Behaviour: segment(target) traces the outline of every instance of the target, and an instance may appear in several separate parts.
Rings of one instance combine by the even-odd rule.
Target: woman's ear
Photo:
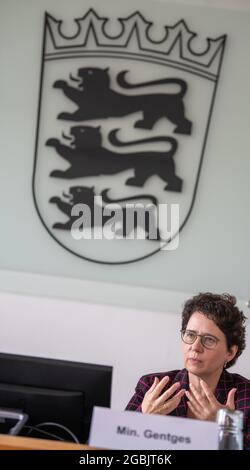
[[[227,362],[230,362],[235,356],[238,350],[238,346],[236,345],[232,345],[234,346],[231,346],[228,352],[227,358]]]

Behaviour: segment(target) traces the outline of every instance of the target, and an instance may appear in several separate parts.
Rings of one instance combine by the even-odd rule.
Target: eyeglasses
[[[204,347],[208,349],[214,349],[219,341],[219,339],[212,335],[207,334],[201,335],[197,334],[194,330],[181,330],[181,337],[183,341],[187,344],[192,344],[196,341],[197,337],[201,337],[201,342]]]

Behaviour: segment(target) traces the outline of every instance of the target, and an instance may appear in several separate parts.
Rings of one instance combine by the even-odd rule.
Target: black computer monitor
[[[0,353],[0,409],[19,410],[28,415],[28,419],[20,433],[32,437],[48,438],[57,437],[64,440],[72,440],[71,435],[64,430],[65,427],[76,436],[79,442],[86,442],[88,438],[93,406],[109,407],[111,398],[112,372],[112,367],[108,366],[36,357]],[[43,423],[55,423],[59,425],[47,425]],[[0,432],[2,431],[0,422]]]

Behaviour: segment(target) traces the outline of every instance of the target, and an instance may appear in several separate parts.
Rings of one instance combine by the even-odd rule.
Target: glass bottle
[[[239,410],[230,410],[222,408],[218,410],[217,415],[217,421],[219,428],[219,435],[218,450],[243,450],[243,435],[242,431],[243,425],[243,412]]]

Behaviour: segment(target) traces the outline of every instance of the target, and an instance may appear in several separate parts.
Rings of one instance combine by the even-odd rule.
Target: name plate
[[[179,417],[145,414],[129,411],[114,411],[107,408],[95,407],[93,411],[89,442],[90,446],[112,449],[126,449],[155,450],[159,449],[172,450],[214,450],[218,449],[218,427],[217,423]]]

